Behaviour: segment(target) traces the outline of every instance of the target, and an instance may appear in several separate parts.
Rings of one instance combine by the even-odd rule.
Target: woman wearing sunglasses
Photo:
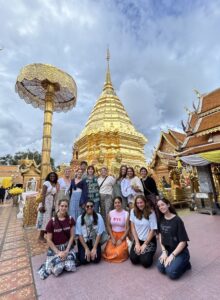
[[[78,217],[76,227],[76,235],[78,235],[78,257],[81,264],[86,264],[91,262],[96,263],[100,262],[101,258],[101,244],[100,242],[102,234],[105,232],[105,228],[103,219],[101,215],[95,212],[94,207],[94,201],[88,200],[85,206],[85,211],[82,215]]]
[[[76,263],[75,265],[76,256],[73,248],[74,232],[74,228],[75,222],[73,218],[68,215],[68,199],[61,199],[58,204],[58,211],[54,217],[48,223],[46,227],[48,248],[47,257],[46,263],[41,266],[38,272],[41,279],[46,279],[50,274],[54,274],[56,276],[60,275],[64,270],[71,272],[76,271]]]

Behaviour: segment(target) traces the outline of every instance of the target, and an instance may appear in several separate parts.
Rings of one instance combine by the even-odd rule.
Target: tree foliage
[[[7,154],[4,156],[0,157],[0,165],[17,165],[19,164],[19,160],[27,158],[30,159],[34,159],[37,165],[39,165],[41,162],[41,153],[40,153],[37,151],[32,151],[29,150],[25,151],[21,151],[17,152],[13,155],[9,154]],[[54,170],[55,168],[55,163],[53,158],[50,159],[52,169]]]

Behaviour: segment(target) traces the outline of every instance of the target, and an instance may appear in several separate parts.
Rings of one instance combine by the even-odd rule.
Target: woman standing
[[[128,212],[123,209],[122,204],[122,198],[117,196],[114,200],[114,207],[115,209],[111,211],[110,212],[107,219],[107,230],[110,236],[110,240],[108,241],[103,254],[103,257],[106,261],[111,262],[119,263],[124,261],[128,259],[128,248],[126,240],[129,230],[129,216]]]
[[[69,215],[73,217],[75,221],[78,217],[82,212],[82,209],[84,206],[87,199],[88,190],[87,187],[86,181],[82,179],[82,177],[83,173],[81,169],[78,169],[76,172],[76,177],[73,179],[72,179],[69,191],[70,197],[69,211]]]
[[[118,197],[118,196],[122,198],[122,203],[123,209],[126,209],[127,207],[128,202],[127,201],[127,197],[124,197],[122,193],[121,187],[121,183],[124,178],[126,178],[127,172],[127,167],[126,165],[122,165],[120,168],[119,175],[113,187],[113,198]]]
[[[94,211],[94,201],[88,200],[85,206],[85,211],[82,215],[78,217],[76,227],[76,233],[78,236],[78,254],[79,260],[81,264],[86,264],[91,262],[96,263],[100,262],[101,258],[101,246],[100,242],[101,236],[105,230],[104,222],[103,221],[102,216]]]
[[[44,237],[45,232],[47,224],[51,218],[52,216],[52,212],[55,208],[55,197],[57,190],[57,185],[58,175],[54,172],[50,172],[47,176],[43,185],[42,192],[42,201],[39,206],[39,212],[44,215],[42,215],[42,219],[40,223],[37,223],[37,228],[41,230],[40,231],[39,240],[42,241],[46,242],[46,240]]]
[[[97,178],[95,175],[95,170],[94,166],[90,165],[92,166],[88,166],[87,171],[87,175],[85,179],[86,183],[87,183],[88,191],[88,200],[92,200],[94,203],[94,209],[97,214],[99,212],[100,200],[99,187],[98,183]]]
[[[190,256],[187,243],[189,240],[183,221],[178,217],[175,210],[167,199],[160,199],[157,203],[160,218],[159,221],[159,238],[162,250],[162,253],[158,261],[157,265],[158,269],[161,273],[166,274],[172,279],[176,279],[180,277],[186,270],[191,269]]]
[[[56,276],[60,275],[64,270],[71,272],[76,271],[76,266],[75,262],[76,258],[73,248],[74,232],[73,228],[75,224],[73,218],[68,216],[68,202],[65,198],[64,200],[61,199],[58,204],[58,211],[55,216],[55,217],[51,219],[47,225],[46,229],[47,233],[47,242],[49,247],[47,255],[46,263],[41,266],[38,272],[41,279],[46,279],[50,274],[54,274]]]
[[[101,174],[99,178],[98,179],[99,188],[100,196],[100,204],[101,214],[104,220],[104,221],[106,225],[106,219],[107,215],[113,207],[112,198],[113,187],[115,183],[115,179],[113,176],[109,176],[108,174],[108,170],[106,167],[102,167],[101,170]]]
[[[132,209],[133,208],[135,196],[143,194],[143,187],[140,179],[136,176],[133,168],[132,167],[128,167],[127,170],[127,177],[122,180],[121,183],[121,187],[122,193],[125,198],[126,196],[128,200],[129,208]]]
[[[70,200],[69,199],[69,194],[68,192],[70,187],[71,181],[71,177],[70,179],[71,174],[71,170],[69,167],[65,168],[63,177],[60,177],[58,180],[58,184],[56,198],[56,204],[55,206],[57,211],[59,200],[64,199]]]
[[[148,172],[146,168],[144,167],[143,166],[140,170],[141,180],[143,186],[145,198],[149,200],[152,204],[152,205],[155,209],[157,199],[159,198],[159,194],[157,188],[155,180],[150,176],[148,176]]]
[[[134,207],[131,211],[130,217],[131,225],[131,231],[133,235],[134,239],[133,245],[132,245],[130,253],[130,259],[133,264],[140,264],[146,268],[150,267],[153,262],[153,257],[156,251],[156,247],[157,245],[156,241],[155,230],[157,230],[157,222],[155,213],[152,211],[150,206],[143,195],[138,195],[135,199]]]

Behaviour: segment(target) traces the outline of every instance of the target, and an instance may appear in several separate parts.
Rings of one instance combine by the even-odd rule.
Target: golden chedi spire
[[[103,164],[113,168],[112,173],[115,173],[116,166],[121,160],[121,164],[125,164],[133,166],[142,166],[146,164],[143,148],[147,141],[145,137],[135,129],[122,103],[116,94],[112,84],[109,64],[110,56],[109,49],[107,49],[107,68],[104,86],[101,94],[97,101],[83,130],[75,142],[74,147],[77,147],[79,156],[79,160],[86,160],[90,163],[96,163],[100,161],[99,157],[101,152]]]
[[[114,89],[112,85],[111,79],[110,68],[109,63],[110,59],[110,55],[109,48],[107,48],[107,57],[106,55],[107,65],[106,78],[103,89],[103,93],[110,94],[116,95],[115,94],[115,93]]]

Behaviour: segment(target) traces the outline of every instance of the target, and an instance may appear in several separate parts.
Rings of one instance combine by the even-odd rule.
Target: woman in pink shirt
[[[103,254],[103,257],[106,261],[111,262],[119,263],[124,261],[128,259],[129,254],[128,253],[128,248],[126,240],[129,230],[129,216],[128,212],[123,209],[122,204],[122,198],[117,196],[114,200],[114,207],[115,209],[109,212],[107,219],[107,229],[110,236],[110,238],[107,244]]]

